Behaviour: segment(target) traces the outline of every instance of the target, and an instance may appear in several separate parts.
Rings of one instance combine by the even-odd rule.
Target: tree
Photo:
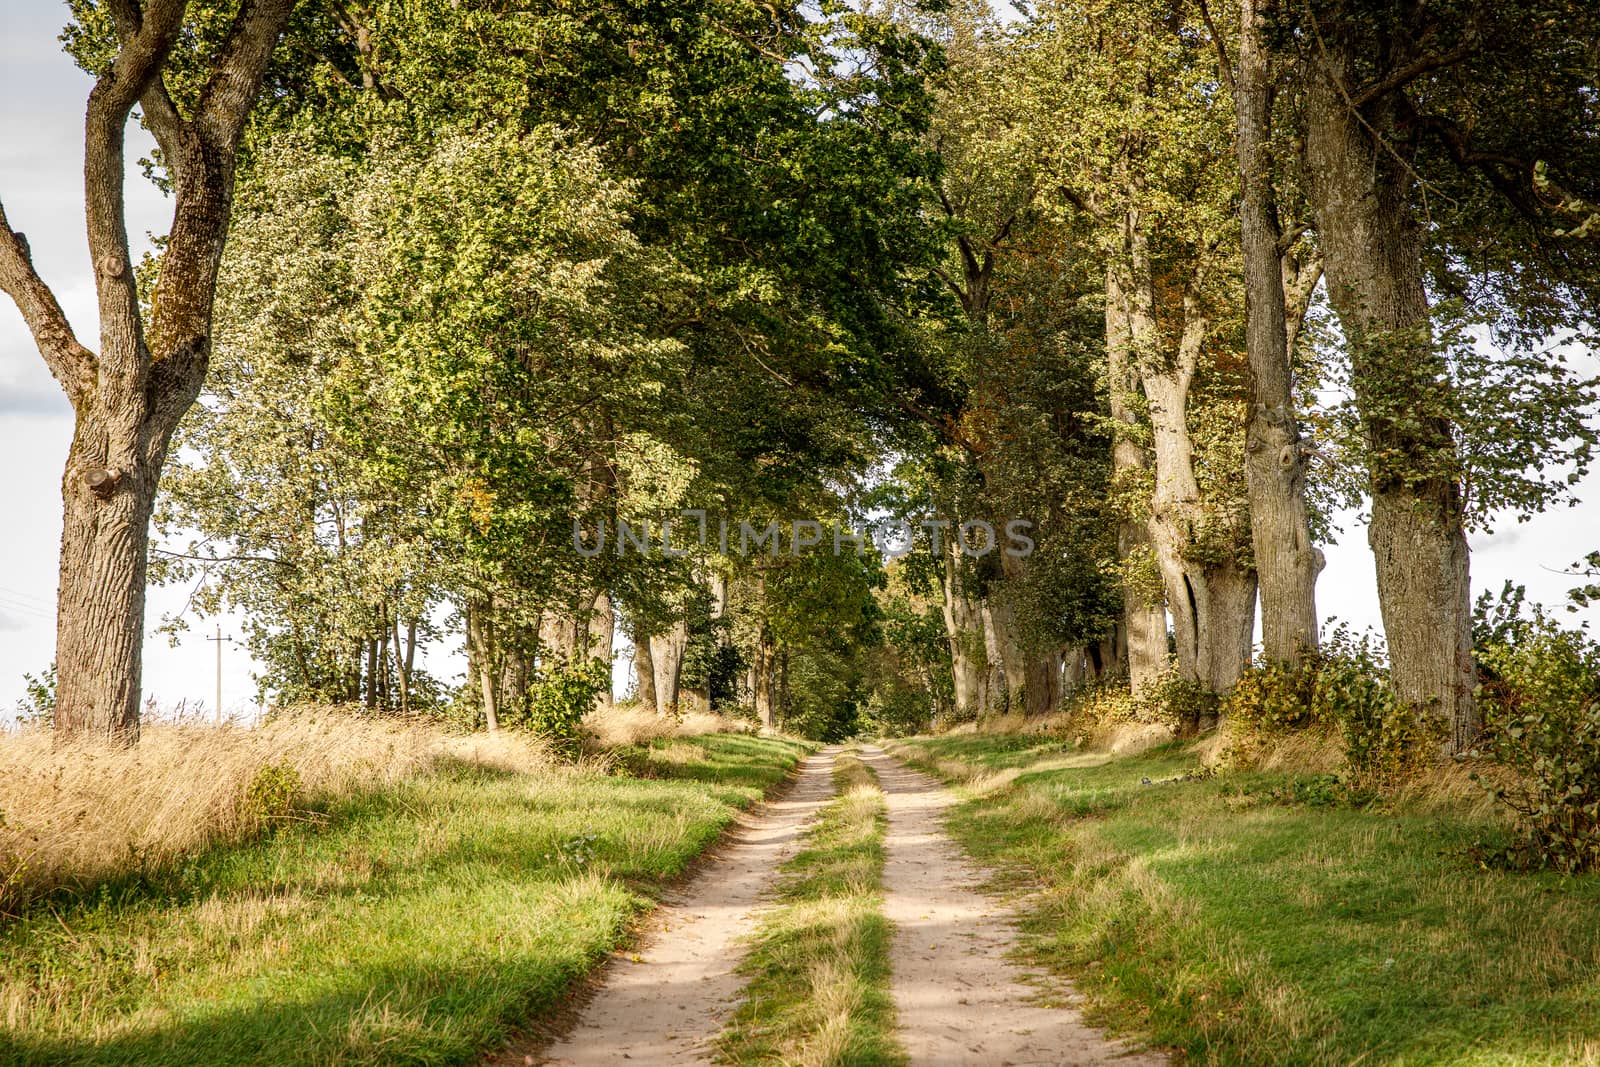
[[[1291,353],[1321,272],[1320,257],[1296,255],[1297,233],[1285,229],[1279,208],[1282,196],[1274,187],[1278,172],[1273,145],[1275,110],[1282,79],[1269,44],[1263,0],[1240,0],[1236,65],[1229,57],[1227,44],[1202,0],[1200,7],[1219,57],[1221,74],[1236,103],[1235,153],[1240,177],[1239,211],[1245,287],[1246,341],[1250,375],[1249,422],[1245,449],[1253,552],[1259,583],[1264,654],[1268,660],[1295,663],[1319,645],[1314,585],[1324,560],[1312,541],[1305,491],[1308,446],[1302,437],[1295,409]]]
[[[1447,723],[1447,752],[1464,749],[1481,728],[1472,653],[1468,526],[1472,516],[1461,390],[1479,387],[1459,380],[1430,290],[1459,299],[1471,315],[1520,347],[1593,316],[1596,258],[1592,247],[1552,239],[1570,224],[1568,208],[1592,199],[1597,148],[1592,132],[1592,100],[1600,22],[1591,5],[1530,2],[1400,5],[1364,0],[1328,0],[1278,12],[1270,30],[1277,48],[1301,70],[1301,165],[1326,270],[1328,297],[1338,316],[1350,362],[1350,383],[1360,415],[1371,515],[1369,530],[1396,694],[1402,701]],[[1525,449],[1514,449],[1513,470],[1537,469]],[[1560,450],[1562,442],[1533,437],[1533,454]],[[1519,439],[1529,428],[1511,424],[1500,433]],[[1542,507],[1545,497],[1536,490],[1519,496]],[[1539,190],[1540,162],[1548,188]]]
[[[210,354],[214,287],[231,212],[238,145],[271,55],[295,0],[252,0],[239,5],[226,34],[202,63],[201,88],[191,101],[175,100],[164,77],[185,28],[188,0],[105,0],[103,6],[82,3],[76,12],[110,19],[116,50],[90,69],[98,78],[89,98],[85,126],[85,206],[100,321],[100,350],[94,353],[76,339],[55,297],[33,268],[28,244],[0,212],[0,286],[14,299],[50,369],[74,406],[75,430],[62,485],[64,510],[57,625],[58,701],[54,722],[57,736],[93,735],[130,743],[138,740],[146,565],[150,518],[172,433],[202,387]],[[123,204],[125,126],[136,104],[159,146],[174,198],[174,214],[146,314],[130,255]]]

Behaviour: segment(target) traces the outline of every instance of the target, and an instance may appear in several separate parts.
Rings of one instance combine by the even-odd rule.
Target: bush
[[[1581,631],[1563,630],[1538,612],[1531,621],[1507,634],[1504,641],[1481,648],[1478,656],[1490,679],[1478,689],[1488,729],[1475,755],[1488,755],[1516,773],[1514,784],[1486,786],[1516,814],[1523,834],[1519,857],[1523,865],[1572,872],[1600,870],[1600,647]]]
[[[1191,735],[1215,723],[1221,704],[1219,697],[1201,684],[1183,679],[1174,668],[1169,668],[1132,701],[1132,720],[1167,725],[1180,735]]]
[[[38,677],[24,673],[24,697],[16,703],[16,720],[19,726],[49,728],[53,723],[57,696],[57,666],[52,662]]]
[[[557,753],[567,759],[576,758],[581,748],[581,722],[594,706],[598,695],[611,685],[610,665],[602,659],[591,658],[580,662],[569,663],[558,661],[540,671],[532,686],[525,704],[508,715],[507,725],[528,729],[545,737]]]
[[[1381,647],[1368,637],[1355,638],[1341,625],[1328,634],[1321,650],[1298,665],[1267,663],[1252,665],[1224,703],[1223,711],[1235,731],[1229,757],[1234,762],[1250,763],[1264,742],[1294,730],[1311,729],[1335,733],[1340,739],[1347,766],[1342,780],[1353,795],[1368,795],[1390,789],[1435,763],[1445,728],[1441,720],[1419,715],[1416,709],[1398,700],[1392,691]]]
[[[288,763],[271,763],[261,767],[247,786],[241,799],[241,817],[246,824],[267,824],[285,819],[291,815],[299,804],[303,791],[303,782],[298,768]]]

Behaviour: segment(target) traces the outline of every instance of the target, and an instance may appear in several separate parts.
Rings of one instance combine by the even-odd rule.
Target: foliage
[[[1342,506],[1359,504],[1369,476],[1379,484],[1416,486],[1438,476],[1461,481],[1465,491],[1463,507],[1468,528],[1485,529],[1497,517],[1510,515],[1520,523],[1553,507],[1577,504],[1574,489],[1590,469],[1600,435],[1593,418],[1600,409],[1600,378],[1582,377],[1571,366],[1561,344],[1521,347],[1496,343],[1484,318],[1459,301],[1438,301],[1431,325],[1362,340],[1363,373],[1390,385],[1374,393],[1364,417],[1351,398],[1349,370],[1338,358],[1319,360],[1322,395],[1340,399],[1312,410],[1310,417],[1327,453],[1323,490]],[[1363,419],[1394,428],[1416,427],[1433,419],[1456,428],[1452,435],[1436,438],[1433,453],[1374,446]],[[1418,358],[1419,345],[1440,353],[1448,372],[1442,377],[1410,381],[1427,361]],[[1313,333],[1329,344],[1325,324]],[[1377,439],[1396,442],[1400,437],[1389,433]]]
[[[19,725],[48,728],[53,722],[56,704],[57,670],[53,661],[37,677],[26,672],[23,677],[24,695],[16,704],[16,720]]]
[[[1220,698],[1204,685],[1185,678],[1174,668],[1169,668],[1149,683],[1145,689],[1132,699],[1133,714],[1138,721],[1157,722],[1170,727],[1180,736],[1193,735],[1204,725],[1214,722],[1219,713]]]
[[[1278,663],[1252,664],[1223,704],[1222,712],[1231,728],[1229,761],[1248,765],[1267,742],[1294,730],[1321,730],[1338,736],[1346,762],[1343,778],[1352,796],[1362,797],[1392,789],[1435,764],[1445,725],[1437,717],[1423,716],[1394,696],[1382,650],[1369,636],[1355,637],[1342,625],[1326,636],[1318,654],[1295,666]]]
[[[241,801],[241,816],[247,823],[268,824],[288,818],[299,805],[305,790],[298,767],[287,763],[269,763],[260,767],[245,789]]]
[[[570,663],[553,656],[550,661],[541,664],[522,705],[504,709],[501,713],[502,724],[526,729],[547,740],[555,751],[569,759],[574,758],[580,750],[582,720],[594,706],[596,698],[611,686],[611,666],[598,657]]]
[[[1514,779],[1486,786],[1516,815],[1525,837],[1513,854],[1520,864],[1538,868],[1551,867],[1570,873],[1600,869],[1600,645],[1581,630],[1561,629],[1540,612],[1514,633],[1497,639],[1479,653],[1488,678],[1479,690],[1485,706],[1487,733],[1477,752],[1493,759],[1513,772]]]

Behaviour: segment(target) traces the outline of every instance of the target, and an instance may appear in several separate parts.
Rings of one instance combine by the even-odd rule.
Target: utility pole
[[[209,642],[215,642],[216,648],[216,709],[217,723],[220,727],[223,723],[222,698],[222,643],[233,641],[231,637],[226,638],[222,636],[220,622],[216,626],[216,633],[214,637],[209,636],[205,639]]]

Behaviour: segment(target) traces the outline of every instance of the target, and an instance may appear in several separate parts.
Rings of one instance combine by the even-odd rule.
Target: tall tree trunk
[[[776,649],[770,629],[763,623],[758,630],[752,673],[752,700],[757,715],[764,728],[774,729],[776,725],[774,710],[774,681]]]
[[[590,654],[604,660],[607,670],[607,685],[599,697],[600,707],[609,710],[614,703],[610,672],[615,658],[616,611],[608,592],[601,591],[596,600],[593,616],[594,622],[590,631]]]
[[[466,606],[466,622],[469,677],[475,677],[479,685],[488,733],[495,734],[499,729],[496,650],[492,614],[484,601],[473,601]]]
[[[415,620],[408,622],[406,642],[402,643],[399,615],[397,611],[393,620],[393,639],[395,650],[396,673],[399,693],[399,709],[402,715],[408,715],[410,711],[410,687],[415,639]]]
[[[1469,563],[1457,451],[1451,424],[1442,417],[1418,417],[1408,399],[1437,394],[1438,382],[1447,380],[1447,366],[1433,344],[1423,270],[1423,233],[1412,207],[1412,175],[1392,93],[1354,112],[1339,86],[1351,84],[1356,58],[1335,38],[1322,69],[1310,78],[1306,98],[1305,169],[1324,258],[1329,298],[1339,316],[1351,357],[1353,389],[1368,443],[1372,518],[1368,536],[1375,558],[1379,598],[1391,660],[1391,676],[1396,696],[1447,723],[1447,751],[1464,750],[1482,728],[1474,696]]]
[[[678,714],[679,709],[681,668],[688,637],[687,622],[680,619],[672,624],[666,632],[651,636],[650,641],[650,653],[655,675],[655,693],[659,709],[664,713]]]
[[[1211,326],[1200,297],[1206,262],[1198,253],[1183,286],[1176,347],[1165,343],[1158,314],[1155,279],[1143,219],[1131,210],[1125,218],[1126,282],[1124,292],[1130,345],[1148,404],[1153,442],[1155,481],[1150,503],[1150,529],[1173,627],[1180,676],[1220,695],[1231,689],[1249,660],[1256,582],[1253,571],[1239,561],[1247,551],[1244,536],[1202,499],[1188,419],[1188,397]]]
[[[633,666],[635,677],[635,695],[642,706],[659,714],[662,710],[655,687],[655,669],[651,652],[651,643],[648,635],[641,635],[636,626],[631,634],[634,651],[633,656]]]
[[[1107,262],[1105,328],[1111,417],[1118,427],[1112,449],[1113,483],[1123,486],[1143,479],[1150,459],[1133,434],[1136,418],[1131,402],[1139,390],[1132,350],[1132,337],[1127,315],[1127,281],[1118,263]],[[1135,583],[1124,583],[1122,626],[1131,689],[1137,696],[1165,669],[1168,660],[1166,615],[1160,602],[1148,599]],[[1125,566],[1138,564],[1139,559],[1151,551],[1148,524],[1134,516],[1124,516],[1118,520],[1118,553]]]
[[[1254,558],[1260,586],[1263,648],[1267,660],[1295,663],[1319,645],[1314,583],[1324,561],[1311,539],[1304,493],[1305,455],[1293,401],[1290,338],[1303,313],[1316,277],[1304,279],[1288,250],[1279,247],[1283,237],[1273,190],[1273,167],[1270,154],[1272,83],[1259,0],[1242,0],[1238,69],[1234,81],[1237,122],[1236,142],[1241,181],[1240,214],[1245,283],[1246,337],[1251,390],[1246,449],[1246,467]],[[1291,300],[1285,285],[1286,266],[1305,289]]]
[[[985,712],[985,675],[987,671],[982,606],[980,601],[967,595],[962,587],[958,558],[953,547],[948,544],[942,546],[945,558],[942,587],[943,617],[951,654],[954,697],[954,717],[958,722],[974,719]]]

